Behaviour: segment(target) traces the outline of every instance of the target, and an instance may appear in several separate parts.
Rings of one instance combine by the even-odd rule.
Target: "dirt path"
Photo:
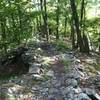
[[[91,89],[91,88],[82,86],[81,88],[80,84],[80,80],[85,77],[85,71],[75,70],[82,67],[79,61],[74,57],[73,53],[67,52],[68,53],[59,52],[51,48],[45,48],[45,46],[43,47],[47,50],[43,50],[41,53],[41,50],[37,52],[37,58],[35,62],[31,62],[32,74],[31,73],[29,77],[28,74],[23,75],[20,79],[20,77],[13,79],[11,79],[5,82],[7,84],[2,84],[1,88],[0,86],[0,91],[2,91],[2,93],[6,95],[6,99],[3,100],[14,100],[15,96],[17,99],[15,100],[100,100],[100,97],[95,90],[95,87]],[[31,49],[29,52],[32,56],[32,51],[35,51],[36,47],[34,50],[32,46]],[[41,65],[43,69],[44,67],[42,75],[38,72],[40,72]],[[64,64],[62,61],[63,60],[68,63]],[[88,93],[90,93],[92,97],[92,98],[90,97]],[[46,62],[46,64],[43,64],[43,62]],[[92,99],[95,97],[97,99]],[[46,66],[48,67],[46,70]],[[66,71],[66,67],[68,68]],[[49,73],[49,74],[46,73],[50,72]],[[30,52],[31,50],[31,54]],[[36,52],[35,53],[36,55]],[[91,84],[90,85],[91,87]]]

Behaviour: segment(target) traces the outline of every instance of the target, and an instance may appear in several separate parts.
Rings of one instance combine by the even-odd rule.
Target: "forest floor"
[[[100,100],[100,55],[95,54],[93,53],[89,55],[83,54],[80,53],[76,51],[72,51],[71,49],[67,48],[62,49],[61,45],[52,44],[48,44],[44,42],[40,42],[38,43],[34,43],[28,44],[28,50],[26,53],[30,58],[34,58],[34,60],[31,59],[30,63],[29,72],[20,76],[15,76],[5,80],[0,80],[0,100]]]

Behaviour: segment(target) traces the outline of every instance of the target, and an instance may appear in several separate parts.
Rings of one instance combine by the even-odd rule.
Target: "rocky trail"
[[[44,43],[39,43],[34,45],[33,44],[29,44],[28,46],[28,50],[26,53],[26,54],[29,58],[29,63],[30,67],[29,68],[29,72],[26,74],[25,74],[18,76],[12,77],[9,79],[4,80],[0,80],[0,100],[100,100],[100,72],[93,67],[90,67],[91,63],[92,65],[98,62],[95,62],[94,56],[88,56],[84,54],[82,54],[78,55],[75,51],[68,50],[65,52],[57,51],[55,45],[52,45]],[[98,63],[100,63],[99,60]],[[86,65],[89,64],[89,66]]]

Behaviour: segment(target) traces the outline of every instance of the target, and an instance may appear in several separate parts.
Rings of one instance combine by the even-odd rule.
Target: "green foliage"
[[[0,37],[0,42],[1,48],[4,52],[3,48],[8,49],[13,46],[23,42],[24,40],[29,38],[30,37],[31,37],[32,30],[31,23],[31,19],[28,13],[25,9],[25,6],[28,4],[26,3],[25,2],[21,0],[22,1],[8,1],[4,0],[4,1],[2,0],[0,3],[0,8],[1,6],[0,13],[0,34],[1,32]]]
[[[95,69],[99,71],[100,71],[100,57],[97,57],[96,60],[97,63],[95,65]]]
[[[86,29],[92,41],[90,42],[92,42],[94,46],[96,46],[97,49],[99,49],[100,43],[100,27],[99,29],[100,23],[100,17],[98,17],[96,18],[87,20],[85,23],[85,24],[87,28],[88,29]]]
[[[62,59],[60,61],[64,66],[68,67],[69,63],[69,61]]]
[[[56,49],[59,51],[65,52],[69,47],[67,43],[64,42],[59,40],[60,41],[53,42],[54,45],[56,45]]]
[[[44,25],[44,20],[43,16],[46,17],[45,14],[45,8],[43,4],[42,7],[43,7],[41,10],[41,5],[40,0],[36,1],[37,0],[30,1],[32,0],[0,0],[0,52],[4,52],[11,48],[15,47],[15,46],[32,38],[33,34],[38,32],[39,32],[38,26],[39,27],[42,25]],[[49,35],[55,36],[57,35],[56,32],[58,26],[59,35],[63,37],[65,37],[70,36],[71,30],[71,15],[72,15],[70,7],[70,0],[60,0],[60,2],[56,0],[46,0],[47,14],[47,21],[48,29],[49,29],[51,33]],[[85,4],[86,9],[84,25],[83,24],[84,31],[87,35],[88,33],[93,43],[96,47],[96,49],[99,49],[100,42],[100,27],[99,29],[100,23],[100,18],[99,16],[94,18],[88,19],[87,14],[89,10],[98,4],[100,0],[98,0],[94,2],[90,0],[88,0],[86,6]],[[80,0],[76,0],[75,2],[77,7],[78,15],[78,16],[80,20],[80,16],[81,10],[80,12],[81,6],[81,2]],[[67,48],[66,44],[62,43],[58,43],[58,50],[65,49]],[[58,24],[60,25],[57,25],[57,16],[59,17],[58,20],[59,18]],[[100,8],[99,6],[96,6],[97,10],[99,10]],[[58,6],[60,9],[57,10]],[[34,35],[36,36],[38,34]]]
[[[69,71],[70,63],[70,61],[66,59],[61,58],[60,61],[64,66],[64,71],[65,73]]]

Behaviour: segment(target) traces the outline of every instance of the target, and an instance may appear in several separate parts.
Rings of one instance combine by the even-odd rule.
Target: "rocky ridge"
[[[29,71],[27,74],[24,74],[20,76],[16,76],[11,78],[8,80],[1,80],[0,83],[0,100],[44,100],[100,100],[100,74],[97,72],[94,73],[96,74],[92,76],[86,71],[85,70],[84,66],[81,62],[81,60],[76,57],[74,52],[72,51],[68,51],[64,53],[60,52],[56,50],[55,46],[50,45],[42,43],[43,44],[40,43],[39,45],[35,45],[31,44],[27,47],[29,47],[29,49],[26,53],[26,54],[29,58],[30,66]]]

